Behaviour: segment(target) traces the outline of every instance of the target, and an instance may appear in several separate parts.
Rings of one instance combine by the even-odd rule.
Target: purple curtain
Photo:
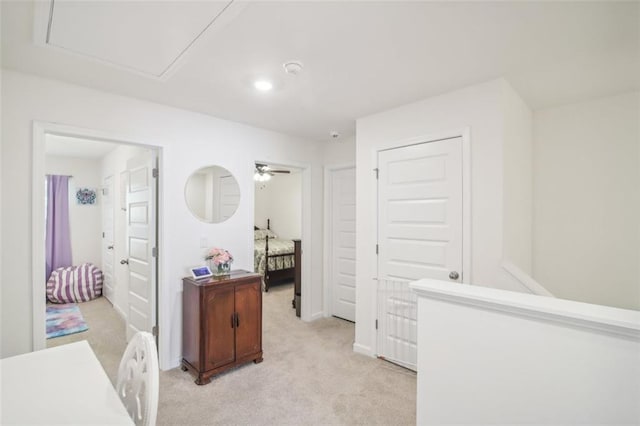
[[[46,228],[46,281],[49,278],[52,271],[60,267],[72,266],[72,260],[69,219],[69,201],[68,186],[69,176],[47,175],[47,197]]]

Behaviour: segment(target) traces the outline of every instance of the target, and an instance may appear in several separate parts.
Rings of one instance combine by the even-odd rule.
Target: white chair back
[[[118,394],[136,425],[152,426],[156,424],[159,390],[158,355],[154,337],[149,332],[138,332],[133,336],[124,353],[119,366],[116,388]]]

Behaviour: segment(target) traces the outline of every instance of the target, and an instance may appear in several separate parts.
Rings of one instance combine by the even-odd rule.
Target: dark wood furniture
[[[265,269],[264,273],[265,291],[267,292],[272,284],[278,282],[295,280],[296,272],[299,268],[299,264],[295,260],[299,257],[298,255],[301,250],[301,240],[292,240],[294,244],[293,248],[294,252],[290,253],[272,254],[269,253],[269,236],[265,240]],[[294,261],[294,266],[289,268],[279,269],[269,269],[269,259],[283,258],[284,257],[293,257]]]
[[[265,267],[264,274],[265,292],[268,292],[271,285],[276,282],[293,280],[295,285],[296,278],[302,275],[300,273],[301,265],[301,240],[293,240],[293,252],[288,253],[274,254],[269,254],[269,237],[266,237],[265,246]],[[286,257],[293,257],[293,261],[294,267],[289,268],[269,270],[269,259],[274,259],[283,258]],[[270,230],[270,219],[267,219],[267,229]],[[279,264],[276,260],[274,264]]]
[[[294,240],[295,250],[295,265],[297,265],[295,269],[294,286],[294,297],[292,301],[293,308],[295,308],[297,317],[301,317],[301,251],[301,240]]]
[[[212,376],[237,366],[251,361],[258,363],[263,360],[262,343],[262,304],[261,275],[237,270],[226,276],[196,280],[189,277],[183,279],[183,320],[182,369],[191,371],[197,378],[195,382],[200,386],[209,383]]]

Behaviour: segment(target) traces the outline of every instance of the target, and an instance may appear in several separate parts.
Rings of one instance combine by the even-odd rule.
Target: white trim
[[[45,123],[33,122],[32,187],[32,271],[31,279],[32,285],[32,319],[33,338],[32,343],[34,351],[46,348],[46,302],[45,297],[46,287],[45,231],[45,199],[44,186],[45,164],[45,134],[48,127]]]
[[[333,237],[332,239],[333,224],[331,220],[332,217],[333,205],[332,180],[334,175],[334,172],[353,168],[355,171],[356,167],[355,162],[333,165],[324,166],[324,220],[323,267],[323,290],[324,299],[323,308],[324,316],[328,317],[333,315],[332,302],[332,288],[331,284],[332,270],[332,251]]]
[[[310,165],[306,165],[302,172],[302,233],[301,237],[302,255],[301,310],[301,320],[310,322],[317,313],[312,314],[312,299],[313,295],[312,286],[312,261],[313,257],[312,244],[312,173]]]
[[[354,343],[353,346],[353,351],[360,354],[372,357],[375,357],[375,354],[369,346],[366,346],[358,343]]]
[[[43,296],[46,292],[46,285],[45,280],[37,280],[33,277],[45,276],[45,242],[44,203],[45,147],[45,135],[50,134],[99,140],[126,145],[132,145],[143,146],[154,150],[158,160],[158,167],[162,171],[163,163],[163,151],[162,147],[139,142],[132,138],[114,133],[48,122],[33,121],[32,183],[32,275],[33,325],[33,350],[39,350],[46,347],[46,335],[45,320],[46,302]],[[162,268],[158,268],[156,277],[157,315],[156,321],[159,331],[158,335],[160,367],[164,369],[171,368],[167,362],[170,358],[170,343],[169,338],[163,339],[162,330],[171,330],[171,324],[168,289],[161,286],[163,273]],[[157,225],[156,246],[161,248],[164,240],[162,223],[164,216],[162,206],[163,201],[161,196],[163,187],[162,172],[158,179],[157,201]],[[164,264],[164,250],[159,249],[157,260],[159,266]],[[167,298],[163,293],[167,292]]]
[[[125,312],[118,306],[114,304],[112,304],[113,309],[121,316],[122,320],[126,322],[127,321],[127,317]]]
[[[318,319],[324,318],[324,313],[323,311],[319,311],[311,315],[309,321],[314,321]]]
[[[171,368],[176,368],[182,365],[182,356],[180,356],[176,358],[175,357]],[[168,370],[168,369],[169,368],[165,369]]]
[[[552,297],[556,297],[529,275],[527,274],[515,265],[508,261],[503,260],[501,266],[505,272],[511,276],[523,286],[529,290],[533,294],[543,296]]]
[[[462,222],[463,231],[462,254],[462,284],[472,284],[472,247],[471,234],[472,219],[471,156],[471,131],[470,127],[456,129],[403,139],[379,144],[372,152],[373,157],[372,164],[379,169],[378,158],[379,152],[414,145],[458,138],[462,138],[462,180],[463,184],[462,195]],[[374,315],[371,327],[373,347],[378,348],[378,332],[375,328],[375,320],[378,314],[378,292],[374,290],[372,311]],[[371,208],[376,212],[376,218],[371,235],[375,235],[375,243],[378,243],[378,188],[377,179],[373,178],[374,189],[372,189],[374,204]],[[375,276],[371,285],[377,289],[378,259],[376,255],[374,259],[375,269]],[[376,348],[376,353],[380,352]]]
[[[378,338],[378,330],[376,327],[376,322],[378,315],[378,278],[378,270],[379,264],[378,259],[378,255],[375,251],[375,245],[379,243],[379,237],[378,233],[379,227],[379,218],[378,205],[379,201],[378,186],[378,179],[376,173],[379,173],[378,154],[380,150],[374,150],[372,153],[372,164],[375,170],[368,171],[371,175],[370,183],[371,187],[371,193],[376,195],[371,199],[370,211],[375,212],[375,220],[371,221],[371,228],[368,234],[373,236],[374,240],[371,247],[366,247],[366,256],[371,256],[373,260],[372,276],[365,278],[368,282],[368,284],[373,290],[373,295],[370,308],[373,315],[369,322],[369,329],[372,336],[371,340],[372,344],[370,348],[368,348],[370,356],[377,356],[380,352]],[[357,302],[357,288],[356,290],[356,304]],[[360,350],[364,348],[361,344]]]
[[[427,279],[423,279],[410,284],[410,288],[422,297],[458,304],[477,307],[486,310],[503,312],[508,314],[598,331],[608,334],[627,337],[640,341],[640,312],[535,295],[479,286],[456,286],[444,281]]]
[[[468,284],[472,284],[472,247],[471,243],[472,227],[472,182],[471,141],[470,128],[468,127],[459,131],[462,141],[462,162],[463,184],[462,196],[463,202],[463,259],[463,266],[462,283]]]

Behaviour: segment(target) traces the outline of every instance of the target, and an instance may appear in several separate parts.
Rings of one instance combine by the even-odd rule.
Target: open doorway
[[[302,206],[302,169],[294,166],[256,162],[254,176],[255,185],[254,216],[254,270],[262,276],[265,294],[273,289],[290,294],[290,303],[284,303],[282,309],[295,309],[296,316],[300,317],[301,305],[301,266]]]
[[[34,189],[39,182],[42,186],[38,192],[43,195],[45,232],[44,243],[45,285],[39,287],[40,291],[47,293],[46,312],[41,318],[45,325],[45,347],[56,346],[79,340],[88,340],[111,378],[115,379],[118,364],[128,340],[137,330],[154,331],[157,320],[157,179],[158,150],[152,147],[44,132],[42,151],[42,178],[37,182],[34,175]],[[58,197],[48,186],[52,176],[66,178]],[[62,247],[48,231],[55,226],[59,227],[55,234],[66,231],[67,248]],[[66,229],[56,223],[67,208]],[[54,252],[68,249],[69,253],[64,256]],[[55,205],[64,207],[57,212]]]

